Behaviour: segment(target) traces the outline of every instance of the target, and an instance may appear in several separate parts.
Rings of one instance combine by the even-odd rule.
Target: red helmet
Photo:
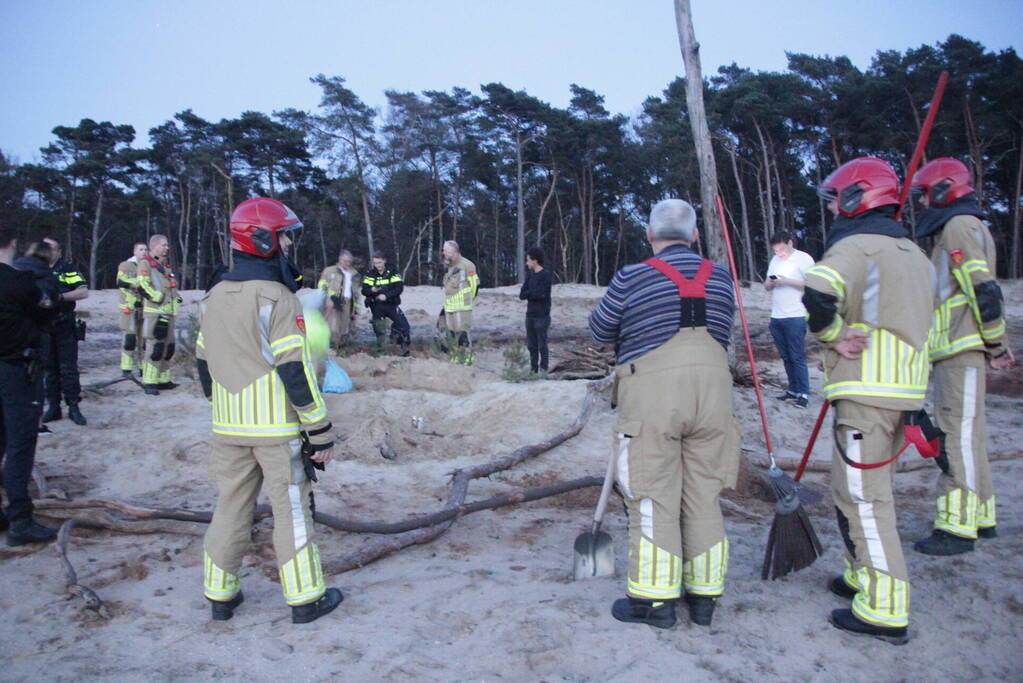
[[[912,180],[912,189],[915,194],[926,194],[930,205],[936,207],[943,207],[975,191],[971,184],[971,175],[966,165],[956,159],[948,157],[934,159],[927,163],[917,172]]]
[[[842,165],[828,176],[818,189],[818,194],[827,201],[838,200],[838,212],[845,217],[852,217],[881,206],[899,204],[899,180],[890,164],[882,159],[871,157],[860,157]]]
[[[302,224],[297,215],[281,202],[272,198],[259,197],[243,201],[235,208],[230,220],[231,249],[261,257],[270,257],[279,251],[278,232],[301,229]]]

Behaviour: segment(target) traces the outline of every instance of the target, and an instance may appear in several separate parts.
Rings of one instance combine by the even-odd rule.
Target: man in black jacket
[[[49,406],[43,417],[44,423],[62,419],[60,402],[62,397],[68,407],[68,416],[76,425],[85,426],[86,420],[78,407],[81,397],[78,363],[78,334],[75,315],[76,302],[88,297],[87,281],[77,267],[62,257],[61,245],[54,238],[44,238],[43,242],[51,246],[51,266],[60,286],[60,299],[57,307],[58,314],[54,322],[45,376],[45,391]]]
[[[550,322],[552,273],[544,268],[544,253],[539,247],[533,247],[527,251],[526,263],[529,270],[520,290],[520,299],[528,301],[525,322],[527,337],[527,346],[529,350],[531,371],[535,374],[540,370],[547,372],[549,364],[549,355],[547,337]]]
[[[372,256],[373,269],[364,277],[361,292],[372,315],[372,325],[377,341],[378,348],[382,349],[385,341],[386,327],[385,319],[390,319],[392,323],[391,338],[399,343],[402,351],[402,356],[410,356],[410,326],[404,314],[399,307],[401,302],[400,297],[404,287],[401,276],[386,267],[386,261],[382,253],[378,252]]]
[[[40,404],[37,399],[33,378],[38,361],[38,347],[42,329],[52,317],[53,305],[52,292],[44,294],[36,285],[32,273],[15,270],[12,266],[17,245],[13,231],[0,227],[0,452],[2,456],[3,487],[7,497],[7,505],[0,523],[0,528],[8,528],[7,544],[11,546],[51,540],[56,537],[56,530],[37,524],[32,518],[33,506],[28,487],[34,460]]]

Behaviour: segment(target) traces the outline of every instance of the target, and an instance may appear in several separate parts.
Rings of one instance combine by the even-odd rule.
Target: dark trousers
[[[788,391],[794,394],[803,395],[809,395],[809,380],[805,349],[805,341],[807,326],[804,317],[792,317],[790,318],[771,318],[769,328],[780,356],[783,360],[788,382]]]
[[[542,316],[531,316],[527,315],[525,321],[527,336],[527,345],[530,355],[530,364],[532,372],[536,373],[540,369],[547,371],[549,366],[548,332],[551,320],[550,315]]]
[[[59,404],[62,397],[68,405],[78,404],[81,393],[78,365],[78,341],[75,335],[74,319],[62,317],[54,324],[46,366],[45,381],[45,392],[47,401],[51,404]]]
[[[383,319],[390,319],[392,323],[391,338],[404,346],[410,344],[410,326],[404,314],[398,305],[382,303],[371,304],[372,318],[372,323],[375,334],[380,335],[378,331]]]
[[[42,407],[37,399],[33,380],[30,376],[28,363],[0,361],[0,453],[3,459],[2,466],[3,487],[7,496],[7,506],[4,512],[7,519],[12,521],[30,517],[34,508],[28,492],[28,487],[34,462],[38,421]]]

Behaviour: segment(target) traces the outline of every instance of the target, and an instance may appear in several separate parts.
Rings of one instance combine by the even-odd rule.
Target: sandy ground
[[[975,553],[945,560],[912,552],[911,541],[929,533],[936,467],[896,475],[899,523],[913,581],[911,643],[902,648],[836,631],[825,622],[828,611],[844,605],[823,586],[840,565],[840,542],[830,504],[822,502],[808,510],[827,550],[811,568],[771,583],[758,577],[773,504],[733,495],[725,513],[733,550],[727,588],[710,630],[691,626],[683,613],[672,631],[620,624],[609,615],[610,603],[623,595],[627,537],[622,504],[613,498],[604,526],[615,539],[617,577],[572,582],[572,540],[587,528],[597,489],[464,517],[433,544],[413,547],[361,569],[327,579],[347,596],[339,611],[308,626],[292,626],[277,583],[268,520],[255,525],[253,549],[241,574],[247,601],[230,622],[212,623],[201,590],[201,536],[182,534],[134,535],[78,529],[68,547],[81,583],[95,589],[113,614],[109,621],[93,619],[77,598],[66,599],[63,573],[53,546],[0,550],[2,680],[441,680],[829,680],[840,681],[1021,680],[1023,553],[1023,459],[1008,459],[992,464],[999,505],[999,539],[979,542]],[[476,312],[480,349],[476,368],[451,367],[421,346],[409,360],[356,353],[341,360],[354,379],[356,391],[327,398],[334,423],[342,433],[343,461],[331,465],[315,489],[320,510],[355,519],[393,521],[441,507],[452,469],[489,460],[558,432],[575,417],[586,389],[583,382],[549,381],[514,384],[500,379],[504,347],[522,338],[523,306],[514,287],[482,291]],[[209,409],[187,365],[175,369],[181,388],[149,398],[127,381],[87,394],[82,406],[90,424],[52,423],[56,435],[40,441],[37,460],[50,485],[74,498],[109,497],[143,505],[210,509],[215,493],[206,473]],[[604,400],[581,435],[517,468],[471,484],[469,500],[604,472],[614,414]],[[84,385],[117,377],[116,292],[94,292],[81,308],[90,318],[90,336],[81,348]],[[987,409],[992,454],[1021,454],[1023,377],[1018,369],[993,381]],[[603,290],[588,286],[556,286],[552,337],[553,355],[586,342],[586,316]],[[779,455],[798,457],[820,405],[818,396],[805,411],[768,399],[769,419]],[[766,331],[769,298],[758,286],[745,293],[769,396],[776,392],[781,371]],[[441,299],[439,288],[413,287],[402,297],[417,341],[430,338]],[[736,387],[734,404],[745,426],[745,450],[757,458],[764,453],[752,389]],[[319,527],[316,540],[327,563],[372,540]],[[1005,283],[1013,339],[1023,339],[1022,282]],[[830,441],[824,434],[814,459],[827,462]],[[359,344],[371,341],[368,321],[362,319]],[[814,473],[807,480],[823,490],[828,475]],[[398,454],[390,461],[380,456],[382,442]],[[412,427],[412,415],[425,418],[422,429]]]

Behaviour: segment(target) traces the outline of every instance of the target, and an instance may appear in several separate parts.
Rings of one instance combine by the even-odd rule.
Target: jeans
[[[788,382],[788,391],[793,394],[809,396],[809,380],[805,349],[805,340],[807,328],[806,321],[803,317],[792,317],[790,318],[771,318],[769,328],[780,356],[783,360]]]
[[[527,338],[527,345],[530,355],[531,372],[536,373],[539,369],[548,370],[549,356],[547,337],[551,319],[549,315],[545,316],[531,316],[527,315],[525,319]]]

